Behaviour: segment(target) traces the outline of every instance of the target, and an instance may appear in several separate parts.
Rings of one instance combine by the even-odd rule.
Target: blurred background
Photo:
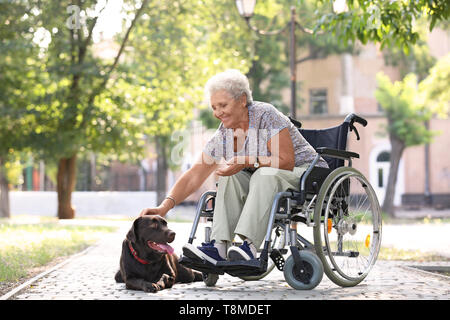
[[[30,1],[0,1],[0,217],[28,214],[55,216],[61,219],[70,219],[80,215],[106,215],[117,214],[137,216],[142,209],[158,205],[178,177],[188,168],[219,124],[203,99],[203,86],[212,75],[230,68],[238,69],[249,77],[254,100],[270,102],[286,115],[295,116],[305,128],[325,128],[340,124],[347,114],[354,112],[368,120],[368,127],[357,127],[360,141],[353,132],[349,135],[348,149],[361,155],[352,164],[367,177],[374,188],[385,213],[392,216],[399,212],[413,213],[427,208],[447,213],[450,208],[450,136],[449,125],[450,41],[449,10],[447,1],[316,1],[308,0],[228,1],[210,0],[140,1],[122,0]],[[201,189],[186,200],[184,205],[195,205],[202,192],[215,187],[215,177],[211,176]]]

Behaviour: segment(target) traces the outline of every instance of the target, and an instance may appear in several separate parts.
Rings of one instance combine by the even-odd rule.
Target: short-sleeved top
[[[267,147],[268,141],[278,134],[283,129],[288,128],[294,149],[295,161],[295,166],[297,167],[311,163],[317,154],[313,147],[307,142],[287,116],[286,116],[269,103],[255,101],[248,106],[249,120],[249,127],[243,147],[234,153],[234,142],[233,129],[224,127],[222,122],[219,126],[217,130],[204,147],[203,152],[213,158],[216,162],[220,162],[222,158],[228,160],[235,156],[270,156],[271,154]],[[328,168],[326,161],[321,157],[316,166]],[[270,145],[274,146],[273,141]]]

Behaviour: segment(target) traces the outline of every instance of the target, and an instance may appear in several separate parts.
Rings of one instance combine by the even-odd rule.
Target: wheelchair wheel
[[[314,253],[304,250],[300,250],[299,254],[305,268],[300,268],[300,266],[296,265],[294,259],[292,255],[287,258],[283,271],[286,282],[293,288],[299,290],[310,290],[316,287],[321,281],[323,277],[324,270],[322,264],[320,260]]]
[[[336,284],[343,287],[355,286],[365,278],[375,263],[380,249],[382,224],[380,207],[374,191],[367,179],[358,171],[349,167],[340,167],[330,173],[325,180],[319,192],[314,211],[314,244],[316,252],[322,262],[326,275]]]
[[[283,249],[285,245],[285,232],[284,228],[278,226],[272,230],[272,249]],[[252,281],[259,280],[263,278],[269,274],[274,268],[275,264],[271,258],[269,256],[268,264],[266,272],[256,276],[241,276],[240,278],[243,280],[248,281]]]
[[[216,284],[219,278],[219,275],[217,274],[206,273],[202,273],[203,280],[206,286],[209,287],[214,287]]]

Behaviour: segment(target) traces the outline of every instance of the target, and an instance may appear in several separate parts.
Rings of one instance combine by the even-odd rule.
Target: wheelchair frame
[[[326,147],[316,147],[317,155],[300,179],[300,186],[299,191],[289,190],[277,193],[272,204],[265,239],[259,258],[247,261],[219,261],[214,264],[194,256],[189,256],[189,251],[183,251],[180,261],[183,265],[203,272],[205,284],[209,286],[215,285],[219,275],[226,273],[247,280],[255,280],[260,279],[269,273],[275,266],[280,270],[285,272],[285,277],[289,284],[296,289],[311,289],[318,285],[322,278],[324,271],[331,280],[341,286],[354,286],[365,278],[376,260],[380,246],[381,236],[381,211],[375,194],[369,183],[362,174],[352,168],[352,158],[359,158],[358,153]],[[336,191],[338,181],[343,182],[343,191],[344,197],[349,184],[348,180],[353,176],[362,181],[362,185],[371,198],[371,209],[376,213],[376,226],[373,235],[375,242],[368,268],[355,277],[349,276],[334,263],[334,256],[358,257],[360,252],[351,251],[343,252],[341,244],[337,251],[327,254],[331,245],[327,242],[327,250],[321,245],[320,234],[320,227],[327,221],[335,219],[332,212],[338,209],[330,208],[332,200],[322,193],[330,192],[333,196],[337,194],[336,200],[341,197]],[[216,191],[207,191],[201,197],[198,203],[194,220],[188,241],[191,245],[195,239],[200,218],[204,217],[209,221],[213,221]],[[359,135],[353,123],[357,122],[365,126],[368,122],[355,114],[349,114],[341,125],[345,124],[345,141],[349,129],[354,130],[359,141]],[[309,227],[314,227],[314,242],[320,242],[320,248],[297,233],[297,222],[305,223]],[[334,169],[315,167],[321,156],[326,157],[328,162],[341,160]],[[279,237],[279,227],[284,231],[283,248],[274,248],[276,239],[272,243],[272,233],[276,226],[276,237]],[[349,220],[346,224],[346,233],[353,227],[356,231],[357,223]],[[284,248],[286,241],[292,255],[285,261],[282,255],[288,253]],[[210,242],[210,227],[205,227],[205,241]],[[334,180],[326,179],[334,173],[341,180]],[[342,225],[337,224],[332,228],[344,230]],[[268,271],[269,257],[274,261]],[[328,202],[325,214],[323,212],[323,204]],[[311,210],[314,205],[314,218],[311,220]],[[317,199],[321,199],[320,208],[316,206]],[[299,121],[291,120],[299,128]],[[348,166],[343,166],[344,160],[348,161]],[[286,266],[291,270],[286,273]],[[207,207],[211,201],[211,208]]]

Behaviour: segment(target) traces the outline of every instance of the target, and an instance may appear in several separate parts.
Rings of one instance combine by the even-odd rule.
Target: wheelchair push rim
[[[316,252],[323,264],[325,273],[332,281],[341,286],[353,286],[359,283],[367,276],[377,259],[381,242],[381,210],[374,191],[365,177],[355,169],[347,167],[342,167],[333,171],[324,182],[320,191],[315,208],[314,219],[314,238]]]

